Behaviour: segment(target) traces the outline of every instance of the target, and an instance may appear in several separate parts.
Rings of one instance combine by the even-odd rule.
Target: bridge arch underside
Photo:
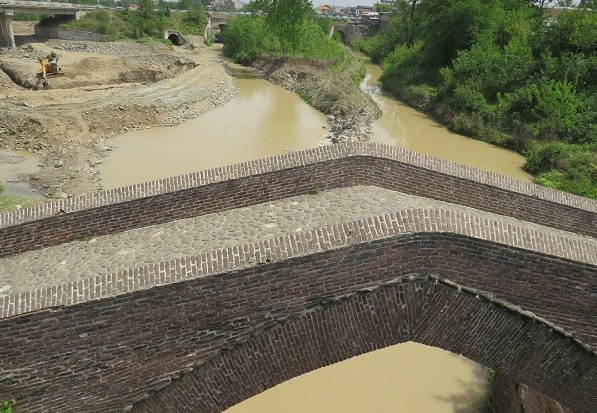
[[[381,255],[361,252],[350,257],[354,270],[343,275],[350,278],[369,277],[370,271],[393,275],[383,283],[350,292],[330,294],[336,287],[334,282],[324,284],[320,292],[304,297],[304,304],[297,312],[268,308],[265,322],[245,340],[222,348],[216,356],[135,405],[133,411],[147,413],[171,411],[182,412],[220,412],[291,378],[346,359],[403,342],[412,341],[445,349],[497,370],[515,380],[524,383],[563,404],[577,413],[591,413],[596,403],[597,357],[594,352],[534,315],[496,299],[494,293],[484,294],[440,278],[451,273],[459,261],[468,262],[472,255],[477,255],[478,262],[451,279],[460,282],[467,278],[493,278],[493,284],[504,282],[503,289],[512,291],[522,288],[494,278],[499,274],[515,278],[528,271],[512,264],[517,252],[500,250],[487,255],[491,248],[487,245],[465,253],[453,238],[453,259],[448,259],[434,271],[429,272],[429,266],[420,262],[435,262],[441,254],[426,252],[419,263],[391,265],[390,274],[387,265],[395,259],[390,245]],[[546,281],[567,265],[538,255],[533,261],[541,272],[550,267],[556,273],[546,274]],[[326,268],[323,278],[346,265],[320,257]],[[268,287],[273,291],[286,288],[278,284],[279,274]],[[496,252],[502,262],[486,266]],[[376,256],[373,270],[366,262]]]
[[[286,380],[352,357],[406,341],[413,341],[459,353],[479,363],[497,368],[501,372],[542,392],[578,412],[590,412],[595,404],[594,379],[597,375],[595,356],[579,348],[577,344],[554,332],[548,326],[494,304],[487,300],[424,277],[400,282],[339,299],[290,319],[282,325],[221,353],[212,360],[137,406],[134,412],[220,412]],[[463,317],[462,308],[468,309]]]
[[[593,406],[597,405],[597,356],[591,349],[595,349],[597,317],[594,294],[597,289],[597,267],[458,234],[421,232],[394,235],[366,242],[357,239],[352,244],[272,262],[255,253],[255,263],[246,267],[223,267],[208,276],[200,270],[203,264],[184,261],[165,271],[175,280],[177,272],[194,274],[190,279],[74,305],[59,306],[0,319],[1,395],[19,400],[19,408],[31,413],[46,412],[48,406],[63,413],[111,412],[219,412],[294,376],[370,351],[409,340],[446,349],[493,368],[553,398],[577,413],[594,413]],[[139,268],[134,278],[150,277]],[[220,260],[233,258],[225,251],[220,251]]]

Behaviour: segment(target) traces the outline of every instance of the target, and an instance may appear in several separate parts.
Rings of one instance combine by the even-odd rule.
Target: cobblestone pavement
[[[348,222],[410,208],[441,208],[472,212],[493,219],[562,234],[568,237],[594,241],[586,237],[461,206],[405,194],[377,187],[358,186],[330,190],[318,194],[298,196],[281,200],[128,231],[28,252],[12,257],[0,259],[0,295],[16,293],[76,280],[94,275],[112,273],[121,270],[218,249],[285,235],[291,233],[308,230],[342,222]]]

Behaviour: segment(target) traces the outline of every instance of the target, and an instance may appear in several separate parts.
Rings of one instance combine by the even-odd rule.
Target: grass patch
[[[11,212],[17,210],[19,205],[24,208],[34,206],[42,203],[44,201],[38,200],[34,200],[18,196],[12,195],[5,193],[0,193],[0,213],[4,213]]]

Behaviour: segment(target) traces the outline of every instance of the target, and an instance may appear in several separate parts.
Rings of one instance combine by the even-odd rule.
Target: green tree
[[[269,0],[266,10],[266,25],[272,32],[279,42],[281,50],[284,55],[298,50],[300,46],[301,38],[304,28],[304,24],[308,16],[311,15],[313,7],[311,1],[307,0]]]

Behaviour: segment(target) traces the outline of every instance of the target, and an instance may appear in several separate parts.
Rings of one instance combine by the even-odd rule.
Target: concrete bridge
[[[15,48],[15,43],[11,17],[16,12],[23,13],[50,14],[64,16],[72,16],[72,18],[77,19],[88,11],[95,9],[87,5],[76,5],[68,3],[39,2],[29,1],[6,0],[0,0],[0,39],[5,47]]]
[[[593,413],[597,399],[597,202],[397,148],[373,144],[354,143],[329,146],[54,202],[0,216],[0,382],[0,393],[4,399],[17,398],[22,412],[219,412],[289,378],[360,354],[409,340],[446,349],[493,368],[561,404],[560,412]],[[356,209],[356,218],[344,210],[351,198]],[[126,256],[138,253],[141,261],[126,261]],[[326,214],[330,221],[318,222],[318,214]],[[2,270],[14,261],[14,271]]]

